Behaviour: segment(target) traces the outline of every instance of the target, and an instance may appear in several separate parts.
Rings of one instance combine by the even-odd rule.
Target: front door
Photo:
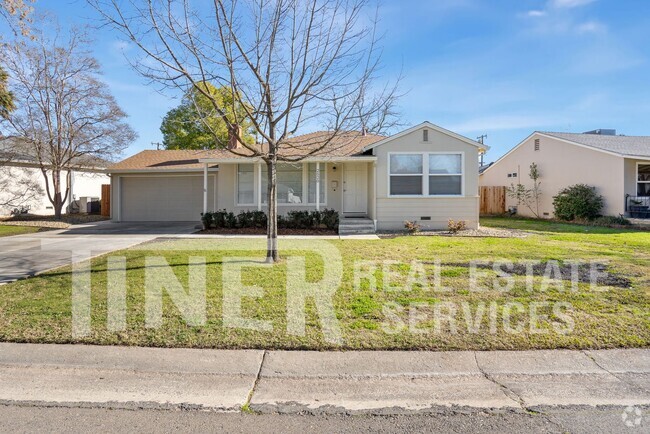
[[[367,194],[368,190],[367,179],[367,163],[347,163],[344,165],[343,184],[343,212],[354,214],[367,214]]]

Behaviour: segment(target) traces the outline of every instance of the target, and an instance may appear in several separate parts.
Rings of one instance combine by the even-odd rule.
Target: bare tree
[[[229,150],[237,155],[261,158],[268,168],[268,191],[267,261],[274,262],[280,258],[277,249],[277,204],[276,169],[279,161],[297,161],[331,151],[333,146],[342,146],[342,136],[354,140],[350,131],[369,131],[379,133],[391,123],[398,84],[376,86],[379,70],[380,51],[375,33],[376,11],[370,9],[367,0],[216,0],[198,3],[187,0],[149,0],[143,1],[89,0],[106,21],[118,29],[139,49],[141,56],[132,60],[133,66],[145,77],[165,87],[178,89],[185,94],[193,87],[211,101],[215,113],[224,120],[232,134],[243,146]],[[203,91],[205,81],[230,89],[233,103],[246,109],[245,117],[262,143],[247,144],[241,139],[238,126],[245,120],[227,115],[238,111],[221,105],[214,97]],[[317,142],[299,143],[290,138],[305,125],[330,131]]]
[[[42,30],[31,29],[36,38],[18,38],[15,43],[5,45],[1,59],[11,76],[10,89],[13,93],[16,107],[0,124],[8,136],[29,143],[29,152],[35,159],[45,180],[45,188],[57,218],[61,217],[63,206],[68,198],[71,172],[75,167],[94,158],[112,159],[129,145],[137,136],[125,121],[126,116],[99,77],[100,69],[98,63],[89,53],[89,41],[83,32],[73,29],[65,33],[56,28],[50,38]]]
[[[31,15],[33,11],[33,7],[31,5],[36,0],[0,0],[0,15],[8,24],[11,30],[15,34],[21,33],[24,36],[28,36],[30,32],[28,27],[31,23]]]

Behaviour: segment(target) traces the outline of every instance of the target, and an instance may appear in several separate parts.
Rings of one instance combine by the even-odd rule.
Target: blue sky
[[[487,133],[486,143],[492,147],[486,160],[493,161],[535,130],[580,132],[598,128],[615,128],[619,133],[629,135],[650,135],[650,85],[649,81],[650,1],[640,0],[384,0],[380,12],[384,51],[384,77],[390,80],[402,70],[404,75],[402,86],[407,93],[400,102],[403,123],[410,125],[426,120],[472,138]],[[162,140],[159,128],[162,116],[179,101],[159,93],[131,70],[122,53],[126,46],[113,31],[104,29],[96,32],[95,54],[102,65],[105,79],[120,104],[130,116],[130,122],[141,137],[125,152],[129,154],[152,147],[151,143]],[[92,22],[95,13],[81,0],[37,0],[36,8],[49,10],[58,16],[62,24]]]

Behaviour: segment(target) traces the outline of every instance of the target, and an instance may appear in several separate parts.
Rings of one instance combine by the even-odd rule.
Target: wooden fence
[[[110,216],[110,192],[111,188],[110,184],[102,184],[101,191],[101,215],[108,217]]]
[[[506,211],[506,186],[480,186],[480,215],[495,215],[504,214]]]

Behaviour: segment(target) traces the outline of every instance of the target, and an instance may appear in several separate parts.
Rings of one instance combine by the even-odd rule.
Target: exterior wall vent
[[[535,151],[539,151],[540,149],[540,139],[535,139],[534,142],[534,149]]]
[[[431,216],[423,216],[419,218],[421,219],[419,220],[425,221],[429,221],[431,220]]]
[[[424,142],[428,142],[429,138],[428,131],[428,129],[424,129],[423,132],[423,140]]]

